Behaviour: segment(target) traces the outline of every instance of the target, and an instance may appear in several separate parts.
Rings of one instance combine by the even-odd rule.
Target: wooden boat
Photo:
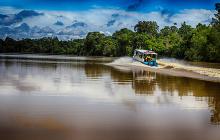
[[[153,52],[155,51],[147,50],[135,49],[133,57],[133,59],[142,63],[146,65],[153,66],[157,66],[157,53]]]

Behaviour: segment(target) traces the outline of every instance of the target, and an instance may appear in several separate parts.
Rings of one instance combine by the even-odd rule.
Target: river
[[[103,140],[126,140],[130,139],[135,140],[143,139],[160,140],[186,140],[220,140],[220,84],[217,82],[204,81],[190,78],[173,76],[145,70],[140,68],[123,67],[107,65],[117,58],[89,57],[44,56],[20,55],[12,57],[0,57],[0,139],[15,140],[28,140],[33,139],[46,140],[50,139],[57,140]]]

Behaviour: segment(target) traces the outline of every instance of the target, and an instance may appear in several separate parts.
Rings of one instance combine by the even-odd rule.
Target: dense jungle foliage
[[[159,55],[172,57],[194,61],[199,61],[220,62],[220,3],[216,3],[215,7],[216,13],[210,25],[204,25],[200,23],[194,28],[184,22],[179,28],[175,24],[172,26],[166,26],[159,31],[159,27],[155,21],[139,21],[135,26],[133,31],[126,28],[120,30],[115,32],[112,36],[105,36],[104,34],[97,32],[92,32],[88,33],[85,39],[77,39],[66,41],[62,41],[57,38],[26,39],[19,40],[15,40],[8,37],[4,40],[0,39],[0,53],[35,53],[58,54],[85,55],[83,56],[131,56],[135,48],[142,49],[151,49],[157,52]]]

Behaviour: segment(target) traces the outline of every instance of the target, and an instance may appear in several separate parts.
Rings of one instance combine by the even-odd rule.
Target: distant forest
[[[139,21],[135,26],[133,31],[126,28],[117,31],[110,36],[105,36],[104,34],[97,32],[89,32],[85,39],[77,39],[66,41],[62,41],[55,37],[55,38],[28,39],[16,40],[8,37],[4,40],[0,39],[0,53],[30,53],[61,54],[65,54],[85,56],[132,56],[134,49],[151,49],[158,53],[159,55],[164,56],[172,57],[194,61],[220,62],[220,3],[216,3],[215,8],[216,12],[214,17],[209,25],[205,25],[200,23],[194,28],[184,22],[178,29],[176,25],[170,26],[166,26],[159,31],[159,27],[155,21]]]

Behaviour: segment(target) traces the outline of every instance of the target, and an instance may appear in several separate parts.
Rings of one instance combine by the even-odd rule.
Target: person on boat
[[[151,61],[151,57],[148,55],[146,58],[146,60],[147,62]]]

